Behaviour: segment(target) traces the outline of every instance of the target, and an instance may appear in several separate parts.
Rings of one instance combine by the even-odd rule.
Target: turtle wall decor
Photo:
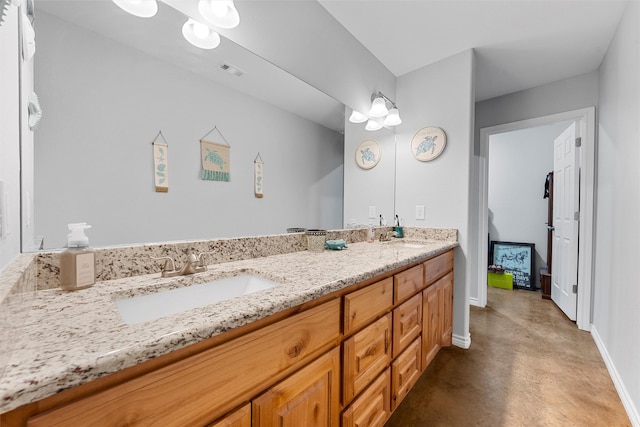
[[[420,161],[430,161],[436,159],[443,151],[446,145],[446,135],[442,128],[430,126],[421,129],[416,133],[411,142],[411,150],[414,157]]]

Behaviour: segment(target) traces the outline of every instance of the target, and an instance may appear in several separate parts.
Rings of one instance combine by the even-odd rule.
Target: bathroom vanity
[[[394,239],[390,242],[350,243],[347,250],[318,252],[300,251],[209,265],[208,272],[177,278],[160,278],[158,273],[103,281],[88,289],[71,293],[54,289],[37,291],[27,322],[1,384],[0,426],[108,425],[319,426],[382,426],[442,347],[452,345],[453,273],[455,240],[416,240]],[[219,280],[243,274],[253,274],[279,284],[271,288],[152,320],[130,324],[123,321],[114,300]]]

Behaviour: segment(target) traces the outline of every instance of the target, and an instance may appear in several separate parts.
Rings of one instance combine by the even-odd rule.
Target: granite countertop
[[[352,243],[347,250],[316,252],[303,251],[212,265],[206,273],[172,278],[162,278],[156,274],[99,282],[90,288],[70,293],[57,289],[37,291],[28,308],[29,312],[0,382],[0,414],[7,411],[181,348],[384,273],[445,251],[458,245],[456,241],[423,241],[417,246],[398,239],[390,242]],[[198,283],[202,283],[239,274],[254,274],[278,282],[280,286],[151,321],[130,325],[123,322],[113,301],[120,298]]]

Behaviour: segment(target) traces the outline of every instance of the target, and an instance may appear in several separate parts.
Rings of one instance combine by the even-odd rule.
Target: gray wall
[[[536,252],[534,276],[535,283],[539,285],[540,281],[538,270],[546,266],[547,250],[547,233],[546,224],[548,216],[548,199],[543,198],[545,178],[547,174],[553,170],[553,154],[554,140],[568,126],[570,122],[555,124],[492,135],[489,141],[488,194],[489,220],[489,231],[491,240],[534,243]]]
[[[0,238],[0,271],[19,255],[20,251],[20,165],[19,142],[19,94],[18,33],[18,10],[14,7],[9,7],[4,21],[0,27],[0,91],[0,180],[4,181],[6,190],[8,227],[6,239]]]
[[[594,287],[593,316],[593,333],[613,368],[613,377],[619,390],[626,390],[629,401],[623,400],[629,413],[635,413],[635,425],[640,425],[640,312],[640,280],[637,273],[640,260],[640,82],[640,34],[640,2],[630,2],[600,69],[600,105],[597,162],[597,186]]]
[[[89,233],[91,243],[96,246],[140,242],[284,233],[287,227],[337,228],[342,226],[343,136],[300,117],[201,78],[181,68],[164,63],[41,12],[38,17],[38,48],[35,83],[45,114],[36,136],[36,233],[45,236],[45,247],[62,247],[66,242],[66,223],[85,221],[93,226]],[[201,181],[199,138],[217,125],[231,147],[231,183]],[[153,188],[152,141],[160,128],[169,144],[169,193],[156,193]],[[265,197],[257,200],[253,193],[253,162],[259,151],[265,163]]]
[[[397,102],[401,107],[403,123],[396,128],[397,161],[396,176],[396,211],[404,220],[404,225],[411,226],[457,228],[460,247],[456,250],[455,265],[454,306],[454,338],[465,341],[469,339],[468,323],[469,317],[468,296],[470,271],[468,264],[472,249],[469,231],[470,161],[473,144],[473,119],[474,93],[473,82],[474,52],[469,50],[399,77],[397,85]],[[426,126],[437,126],[442,128],[447,136],[447,145],[441,156],[430,162],[420,162],[413,157],[410,147],[412,139],[416,132]],[[425,220],[415,220],[415,205],[425,205]]]

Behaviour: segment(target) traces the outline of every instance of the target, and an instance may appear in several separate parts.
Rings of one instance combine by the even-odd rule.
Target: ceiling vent
[[[239,77],[245,74],[245,72],[230,64],[224,63],[220,65],[221,69],[237,77]]]

